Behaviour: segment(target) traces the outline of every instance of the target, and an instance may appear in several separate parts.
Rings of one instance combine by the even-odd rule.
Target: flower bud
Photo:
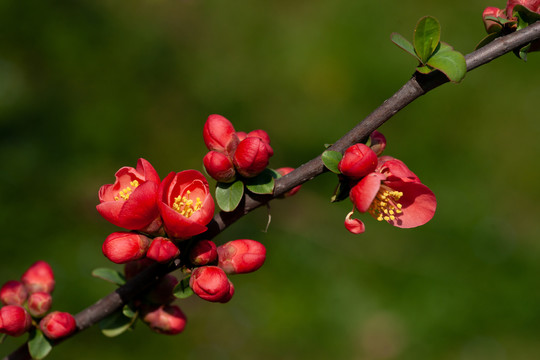
[[[178,248],[173,242],[166,238],[160,237],[154,238],[147,251],[146,256],[148,258],[156,261],[162,263],[168,262],[180,254],[180,250]]]
[[[189,259],[192,264],[198,266],[206,265],[213,262],[217,259],[217,248],[214,242],[209,240],[201,240],[196,243],[191,249],[189,255]]]
[[[234,149],[238,143],[238,138],[231,122],[221,115],[213,114],[208,117],[203,129],[203,139],[208,149],[226,153],[234,152]]]
[[[190,286],[199,297],[210,302],[220,302],[230,295],[230,284],[226,274],[221,268],[214,266],[203,266],[205,267],[200,267],[193,270],[190,280]]]
[[[203,159],[203,164],[205,168],[207,173],[213,178],[218,181],[227,183],[235,180],[236,175],[236,171],[232,162],[230,158],[224,154],[220,152],[214,151],[209,151]]]
[[[364,144],[360,143],[353,145],[346,150],[343,157],[339,163],[338,167],[341,173],[346,176],[355,179],[361,178],[374,171],[377,166],[378,161],[377,156],[373,150]]]
[[[264,141],[257,137],[248,137],[240,142],[235,152],[233,162],[238,172],[245,177],[254,177],[263,171],[267,166],[271,155],[268,150],[267,145]]]
[[[262,244],[256,241],[247,239],[241,239],[228,242],[222,245],[217,248],[219,260],[219,267],[223,269],[228,274],[239,274],[253,272],[260,268],[264,263],[266,256],[266,249]]]
[[[250,132],[245,136],[248,137],[253,137],[260,138],[266,145],[266,147],[270,157],[273,156],[273,150],[270,145],[270,138],[266,131],[259,129]]]
[[[52,269],[48,263],[40,260],[34,263],[21,277],[21,281],[25,286],[29,293],[38,292],[46,292],[50,293],[53,291],[55,283],[54,276]]]
[[[102,247],[103,254],[110,260],[115,263],[120,264],[139,259],[143,257],[148,249],[151,240],[147,237],[140,234],[128,232],[116,232],[109,235],[105,240]]]
[[[497,17],[506,18],[504,11],[495,7],[488,7],[484,9],[482,16],[485,28],[488,33],[493,33],[498,31],[502,29],[502,25],[498,22],[490,19],[486,19],[486,17],[492,17],[499,18]],[[512,16],[512,14],[509,15]]]
[[[234,294],[235,290],[233,283],[232,283],[229,278],[229,292],[222,297],[219,301],[221,303],[225,303],[229,302],[232,298]]]
[[[23,334],[29,330],[32,324],[32,320],[30,316],[26,310],[22,307],[17,305],[8,305],[0,308],[0,332],[14,337],[17,337]]]
[[[124,273],[126,280],[129,280],[147,268],[151,265],[156,263],[155,261],[150,259],[144,258],[136,260],[132,261],[131,261],[125,264],[124,269]]]
[[[147,293],[145,298],[148,302],[156,304],[168,304],[176,299],[173,293],[174,289],[179,282],[177,278],[171,274],[167,274],[157,282],[151,290]]]
[[[56,311],[51,313],[46,316],[40,321],[39,326],[44,335],[49,339],[53,340],[65,337],[73,333],[76,329],[76,322],[73,316],[66,312],[62,312]]]
[[[381,133],[376,130],[371,133],[370,138],[370,148],[374,151],[377,156],[380,156],[383,152],[386,146],[386,140],[385,136]]]
[[[42,292],[35,292],[30,295],[28,299],[28,310],[32,316],[37,317],[41,317],[47,313],[50,309],[52,304],[52,297],[50,293]]]
[[[284,168],[280,168],[276,169],[276,173],[277,171],[281,176],[285,176],[286,175],[294,170],[294,168],[290,167],[282,167]],[[302,185],[298,185],[285,193],[284,195],[283,193],[283,197],[289,197],[294,195],[300,190],[301,186]]]
[[[12,280],[5,283],[0,290],[0,299],[4,305],[18,305],[23,306],[28,296],[28,293],[24,285],[18,281]]]
[[[239,142],[240,142],[246,138],[247,137],[247,133],[246,132],[238,131],[240,132],[236,132],[237,138],[238,136]]]
[[[184,329],[186,324],[187,318],[178,306],[174,305],[162,305],[158,307],[149,307],[143,310],[142,317],[143,321],[154,331],[162,334],[173,335],[181,333]]]

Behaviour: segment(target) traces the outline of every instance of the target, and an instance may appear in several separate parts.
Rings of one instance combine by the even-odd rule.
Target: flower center
[[[116,201],[123,200],[128,200],[130,195],[137,186],[139,186],[139,182],[136,180],[132,181],[131,180],[130,184],[133,188],[133,189],[129,186],[120,191],[117,196],[114,197],[115,202]]]
[[[379,221],[385,220],[386,221],[391,221],[395,220],[396,216],[402,212],[402,205],[398,201],[404,194],[401,192],[381,187],[374,200],[367,211],[375,218]]]
[[[195,203],[190,197],[191,191],[187,190],[184,197],[180,195],[174,199],[173,209],[179,213],[187,218],[191,217],[196,211],[200,210],[202,206],[202,202],[200,198],[196,196]]]

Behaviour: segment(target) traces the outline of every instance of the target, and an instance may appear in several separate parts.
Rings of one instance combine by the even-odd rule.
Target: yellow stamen
[[[179,213],[187,218],[191,217],[196,211],[200,210],[202,206],[202,201],[198,196],[195,200],[195,202],[191,199],[189,197],[191,193],[188,189],[183,197],[180,195],[174,199],[173,209]]]
[[[132,181],[131,180],[130,184],[133,188],[133,189],[129,186],[120,191],[119,191],[118,195],[114,197],[115,202],[116,201],[123,200],[128,200],[130,195],[133,191],[135,188],[139,186],[139,182],[136,180]]]
[[[396,219],[396,215],[402,213],[402,204],[398,203],[398,200],[403,196],[403,192],[396,191],[385,187],[381,187],[374,200],[367,211],[375,218],[379,221],[392,221]]]

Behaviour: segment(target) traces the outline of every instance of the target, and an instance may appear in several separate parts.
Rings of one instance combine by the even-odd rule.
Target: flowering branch
[[[449,81],[441,72],[433,72],[426,75],[416,73],[392,96],[328,149],[342,153],[351,145],[366,140],[369,135],[399,111],[417,98]],[[169,272],[177,269],[184,263],[182,255],[169,264],[155,264],[139,274],[125,284],[76,315],[77,329],[71,336],[95,324],[127,303]],[[248,213],[301,184],[327,171],[320,156],[318,156],[297,169],[275,181],[274,191],[272,195],[255,195],[246,193],[243,203],[231,212],[219,212],[208,225],[208,230],[195,238],[198,239],[212,239],[229,226]],[[540,38],[540,21],[526,28],[516,32],[496,39],[487,45],[469,54],[465,58],[468,72],[504,54]],[[30,359],[27,344],[24,344],[19,348],[3,360],[13,360]]]

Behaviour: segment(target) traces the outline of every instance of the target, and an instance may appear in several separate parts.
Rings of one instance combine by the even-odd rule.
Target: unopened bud
[[[14,337],[17,337],[23,334],[29,330],[32,324],[32,320],[30,316],[26,310],[22,307],[17,305],[8,305],[0,308],[0,332]]]
[[[340,172],[345,176],[355,179],[361,178],[375,170],[378,162],[377,156],[372,149],[364,144],[359,143],[349,147],[345,152],[343,157],[338,165]]]
[[[21,277],[21,281],[25,286],[29,293],[38,292],[46,292],[50,293],[53,291],[55,283],[54,276],[52,269],[48,263],[40,260],[34,263]]]
[[[238,172],[245,177],[254,177],[263,171],[267,166],[271,155],[268,150],[267,145],[264,141],[257,137],[248,137],[240,142],[234,154],[233,162]]]
[[[73,316],[66,312],[62,312],[56,311],[51,313],[46,316],[40,321],[39,326],[44,335],[48,338],[52,340],[62,338],[68,336],[76,330],[76,322]]]
[[[221,303],[225,303],[229,302],[232,298],[234,294],[235,290],[233,283],[232,283],[229,278],[229,292],[222,297],[219,301]]]
[[[277,171],[281,176],[285,176],[286,175],[294,170],[294,168],[290,167],[282,167],[284,168],[280,168],[276,169],[276,173]],[[289,197],[294,195],[300,190],[301,186],[302,185],[298,185],[285,193],[284,195],[283,193],[283,197]]]
[[[242,131],[238,131],[240,132],[236,132],[236,134],[240,142],[246,138],[247,137],[247,133]]]
[[[217,259],[217,248],[214,242],[210,240],[201,240],[194,245],[190,251],[189,256],[190,262],[194,265],[199,266],[206,265],[213,262]]]
[[[226,274],[221,268],[214,266],[203,266],[193,270],[190,280],[190,286],[199,297],[210,302],[220,302],[230,295],[230,284]]]
[[[274,155],[273,154],[273,150],[270,145],[270,138],[267,132],[263,130],[259,129],[250,132],[245,136],[250,137],[256,137],[261,139],[266,145],[267,150],[270,156]]]
[[[142,258],[146,253],[151,241],[148,237],[140,234],[129,232],[116,232],[109,235],[104,242],[102,248],[103,254],[114,263],[121,264]]]
[[[256,241],[247,239],[240,239],[238,240],[230,241],[218,247],[219,267],[223,269],[228,274],[239,274],[252,272],[258,270],[263,264],[266,257],[266,250],[263,244]]]
[[[498,31],[502,29],[502,25],[496,21],[491,19],[487,19],[487,17],[491,17],[500,18],[498,17],[505,19],[506,17],[503,10],[495,7],[488,7],[484,9],[482,16],[485,28],[488,33],[493,33]],[[510,12],[509,16],[512,17],[512,15]]]
[[[218,151],[224,153],[230,153],[234,152],[234,149],[238,143],[238,138],[231,122],[221,115],[213,114],[208,117],[203,129],[203,139],[208,149]]]
[[[150,307],[144,310],[143,309],[142,317],[143,321],[154,331],[162,334],[173,335],[181,333],[184,329],[186,324],[187,318],[179,307],[175,305],[162,305],[157,307]]]
[[[167,304],[175,300],[175,297],[173,293],[174,289],[178,283],[178,279],[174,276],[170,274],[166,274],[163,278],[161,278],[147,294],[145,298],[148,302],[156,304]]]
[[[24,285],[18,281],[12,280],[5,283],[0,290],[0,299],[4,305],[18,305],[22,306],[25,302],[27,298],[28,293]]]
[[[381,133],[376,130],[371,133],[370,138],[370,148],[374,151],[377,156],[380,156],[383,152],[386,146],[386,140],[385,136]]]
[[[236,171],[232,162],[230,158],[226,155],[220,152],[214,151],[209,151],[203,159],[203,164],[205,168],[207,173],[213,178],[218,181],[227,183],[235,180],[236,176]]]
[[[167,262],[171,260],[180,254],[180,251],[176,245],[170,240],[166,238],[161,237],[157,237],[152,240],[152,242],[146,254],[147,258],[154,260],[158,262],[163,263]]]
[[[32,316],[37,317],[41,317],[45,315],[50,309],[52,304],[52,297],[50,293],[42,292],[37,292],[31,294],[28,299],[28,303],[27,304],[28,310]]]

